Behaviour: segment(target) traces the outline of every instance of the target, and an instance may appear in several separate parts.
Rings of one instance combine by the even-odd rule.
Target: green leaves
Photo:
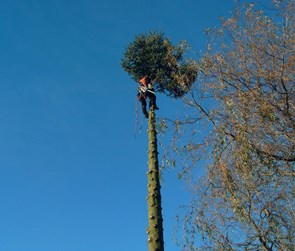
[[[123,69],[136,81],[137,81],[144,76],[148,76],[153,81],[153,85],[156,91],[164,93],[175,98],[182,97],[185,93],[189,91],[197,75],[196,63],[192,60],[185,59],[185,53],[188,48],[188,46],[185,41],[180,42],[177,46],[172,45],[169,39],[162,33],[154,32],[149,32],[151,33],[136,36],[134,41],[130,43],[125,52],[121,62]]]

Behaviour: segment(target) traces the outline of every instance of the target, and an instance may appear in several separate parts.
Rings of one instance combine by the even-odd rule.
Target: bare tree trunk
[[[150,109],[148,121],[148,174],[147,172],[148,180],[148,195],[147,199],[148,207],[148,226],[147,230],[148,238],[148,251],[164,251],[163,226],[163,220],[162,215],[160,185],[160,174],[158,162],[157,140],[156,133],[156,122],[155,115],[153,107]]]

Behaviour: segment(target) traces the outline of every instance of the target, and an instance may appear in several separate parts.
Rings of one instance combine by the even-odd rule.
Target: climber
[[[158,110],[159,109],[156,104],[156,96],[153,88],[149,78],[146,76],[139,80],[138,95],[137,93],[138,98],[142,105],[142,110],[144,115],[148,118],[148,114],[146,108],[146,97],[150,98],[149,99],[149,108],[152,109]]]
[[[141,102],[142,110],[143,113],[146,118],[148,118],[148,115],[146,107],[147,103],[146,102],[146,97],[143,86],[139,86],[138,88],[138,92],[137,96],[139,101]]]

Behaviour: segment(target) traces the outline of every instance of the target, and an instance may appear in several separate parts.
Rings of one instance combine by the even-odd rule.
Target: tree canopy
[[[199,85],[186,100],[186,104],[192,109],[184,121],[174,121],[177,128],[176,138],[173,146],[181,155],[185,167],[182,173],[187,179],[195,197],[187,208],[187,212],[184,222],[186,245],[189,250],[264,250],[268,251],[295,250],[295,104],[295,90],[294,79],[295,59],[294,55],[295,43],[295,0],[275,0],[271,8],[261,5],[249,4],[238,7],[230,18],[222,20],[221,26],[215,29],[209,30],[209,43],[205,55],[198,61],[199,77]],[[197,180],[187,174],[194,174],[195,166],[206,166],[206,174]],[[195,242],[198,233],[202,238],[202,242]],[[206,129],[201,129],[199,125],[207,125]]]
[[[150,33],[136,36],[134,41],[130,43],[125,52],[121,62],[123,69],[136,81],[145,76],[147,76],[153,81],[153,85],[156,91],[164,93],[175,98],[181,97],[190,90],[191,87],[197,76],[197,71],[195,62],[186,58],[186,53],[188,49],[188,45],[185,41],[181,41],[177,46],[173,45],[169,39],[162,33],[156,32],[148,32]]]

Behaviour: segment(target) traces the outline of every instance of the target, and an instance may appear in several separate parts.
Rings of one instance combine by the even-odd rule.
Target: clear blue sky
[[[146,187],[147,155],[146,127],[134,138],[136,85],[120,67],[120,60],[127,45],[137,34],[155,30],[162,31],[174,41],[186,39],[196,52],[204,48],[205,38],[203,32],[205,28],[217,24],[219,16],[228,14],[233,5],[231,0],[208,0],[204,1],[190,0],[74,0],[70,1],[60,0],[0,0],[0,188],[0,251],[147,251],[146,229],[147,223]],[[179,211],[178,206],[187,201],[188,196],[176,178],[176,171],[164,172],[163,195],[163,210],[166,251],[181,250],[173,243],[173,228],[176,224],[174,216]],[[158,94],[158,117],[176,114],[178,104]]]

